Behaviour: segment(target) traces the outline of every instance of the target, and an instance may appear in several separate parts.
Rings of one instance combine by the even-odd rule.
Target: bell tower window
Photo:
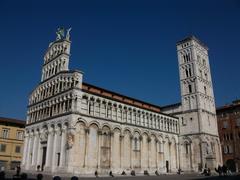
[[[189,93],[192,93],[192,85],[188,85],[188,87]]]

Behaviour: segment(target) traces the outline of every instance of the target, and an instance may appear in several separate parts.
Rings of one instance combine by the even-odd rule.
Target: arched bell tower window
[[[188,148],[189,146],[186,142],[185,147],[186,154],[189,154],[189,149]]]
[[[192,93],[192,85],[188,85],[188,87],[189,93]]]

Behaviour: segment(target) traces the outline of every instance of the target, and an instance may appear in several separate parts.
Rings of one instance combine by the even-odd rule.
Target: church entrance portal
[[[169,171],[169,161],[166,161],[166,170],[168,174]]]

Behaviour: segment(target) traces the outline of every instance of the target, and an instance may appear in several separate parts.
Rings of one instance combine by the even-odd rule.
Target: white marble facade
[[[82,82],[83,75],[81,71],[70,71],[68,68],[71,44],[68,30],[68,34],[65,38],[64,33],[58,33],[57,41],[50,43],[44,58],[44,64],[42,68],[42,76],[41,81],[37,87],[31,93],[29,100],[22,166],[24,170],[34,171],[39,170],[52,173],[89,174],[94,174],[95,170],[99,173],[109,173],[109,171],[120,174],[124,171],[128,173],[133,170],[137,173],[142,173],[146,170],[150,173],[157,171],[160,173],[172,172],[176,172],[179,167],[187,171],[197,171],[196,165],[202,157],[199,148],[203,143],[197,134],[191,137],[181,135],[182,120],[179,114],[173,115],[174,108],[165,108],[166,113],[161,113],[161,108],[153,105],[108,91]],[[210,138],[215,138],[214,146],[219,143],[217,135]],[[193,141],[193,137],[202,142]],[[219,149],[217,146],[214,149],[217,153]],[[202,135],[205,139],[209,138]],[[209,148],[206,146],[200,148]]]

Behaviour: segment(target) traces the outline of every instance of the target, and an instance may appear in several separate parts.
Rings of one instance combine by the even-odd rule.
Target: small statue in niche
[[[41,142],[47,141],[47,136],[48,136],[46,131],[44,131],[44,132],[40,134],[40,138]]]
[[[68,149],[72,148],[72,147],[74,143],[74,135],[72,133],[68,133],[67,138],[67,147]]]

